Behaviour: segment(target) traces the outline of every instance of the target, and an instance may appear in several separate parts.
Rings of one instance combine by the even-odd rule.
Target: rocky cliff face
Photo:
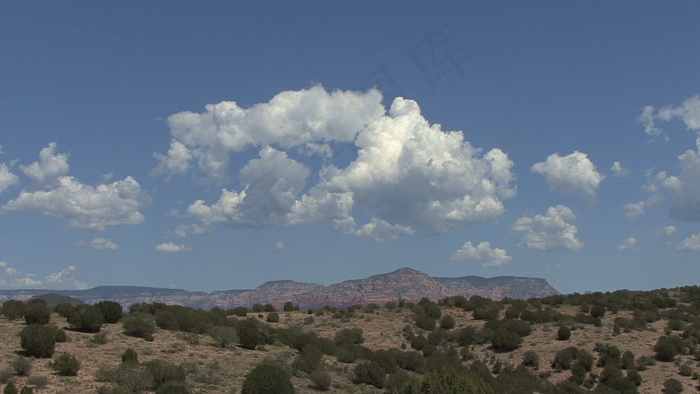
[[[103,286],[87,290],[61,291],[61,293],[91,304],[103,300],[113,300],[125,306],[142,302],[157,302],[182,305],[205,309],[216,307],[227,309],[239,306],[249,306],[255,303],[271,304],[280,309],[286,301],[291,301],[302,309],[318,308],[327,305],[341,307],[358,304],[366,305],[372,303],[382,305],[388,301],[403,301],[416,302],[425,297],[435,300],[451,296],[460,295],[468,298],[475,294],[494,299],[510,298],[523,299],[560,294],[542,278],[506,277],[485,278],[476,276],[467,276],[459,278],[436,278],[410,268],[403,268],[393,272],[372,276],[365,279],[348,281],[328,286],[312,283],[302,283],[288,280],[267,282],[253,290],[236,290],[218,291],[211,293],[185,291],[187,290],[123,286]],[[38,294],[55,292],[50,290],[0,290],[0,302],[11,298],[25,300]]]

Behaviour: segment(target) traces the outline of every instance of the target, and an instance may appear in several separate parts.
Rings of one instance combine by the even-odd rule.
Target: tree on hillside
[[[99,309],[102,314],[104,318],[104,322],[108,324],[114,324],[118,322],[121,318],[123,313],[123,309],[121,305],[114,301],[100,301],[94,305]]]
[[[10,321],[21,318],[23,317],[25,312],[26,306],[23,302],[15,300],[8,300],[3,303],[1,310],[2,314]]]

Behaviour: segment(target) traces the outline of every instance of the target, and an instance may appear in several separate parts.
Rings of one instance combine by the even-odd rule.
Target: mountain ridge
[[[503,276],[488,278],[473,275],[451,278],[433,277],[423,272],[407,267],[387,273],[378,274],[362,279],[353,279],[325,286],[320,284],[287,280],[268,281],[253,289],[238,289],[214,291],[210,293],[180,289],[132,286],[99,286],[84,290],[50,290],[36,289],[0,290],[0,302],[9,299],[26,300],[42,294],[55,293],[75,298],[89,304],[105,300],[115,301],[126,307],[136,303],[155,302],[180,305],[204,309],[216,307],[225,309],[256,304],[271,304],[277,308],[289,301],[303,309],[319,308],[326,305],[340,307],[358,304],[364,305],[374,303],[382,305],[388,301],[399,301],[418,302],[422,297],[434,300],[457,295],[468,298],[477,295],[498,300],[503,298],[526,299],[561,294],[544,279],[513,276]]]

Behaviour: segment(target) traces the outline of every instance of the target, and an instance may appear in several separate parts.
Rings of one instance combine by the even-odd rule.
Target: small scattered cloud
[[[615,161],[611,167],[611,169],[613,177],[617,177],[622,178],[629,176],[630,172],[630,171],[622,166],[620,162],[616,161]]]
[[[596,167],[584,152],[575,151],[567,156],[561,156],[557,153],[550,155],[545,162],[540,162],[535,164],[530,168],[533,172],[543,174],[546,178],[546,182],[553,190],[567,194],[578,192],[582,193],[586,198],[591,199],[595,198],[596,191],[605,176],[596,171]]]
[[[637,249],[637,244],[638,240],[634,237],[629,237],[619,245],[618,246],[618,250],[624,251],[633,250]]]
[[[52,274],[46,277],[46,286],[58,286],[61,288],[66,288],[83,290],[88,288],[87,284],[79,280],[75,276],[75,272],[77,269],[74,265],[70,265],[62,271]]]
[[[171,242],[163,243],[156,246],[154,250],[161,252],[175,253],[180,252],[188,252],[192,250],[192,247],[185,244],[175,244]]]
[[[275,244],[274,249],[275,253],[280,253],[284,251],[285,250],[285,246],[284,242],[280,241],[277,241]]]
[[[116,250],[120,247],[119,246],[108,239],[102,238],[96,238],[91,241],[90,241],[89,245],[92,249],[97,250]]]
[[[476,247],[472,245],[472,241],[467,241],[450,259],[450,261],[465,261],[482,262],[482,266],[487,267],[499,267],[503,266],[513,258],[507,254],[506,250],[498,248],[491,248],[490,243],[486,241],[479,243]]]
[[[536,215],[532,217],[525,216],[518,219],[511,227],[513,231],[525,233],[519,245],[522,248],[532,249],[544,251],[572,251],[580,249],[585,245],[577,237],[577,228],[569,222],[577,217],[569,207],[562,205],[548,208],[546,215]]]
[[[381,219],[372,218],[371,221],[358,229],[356,229],[354,218],[350,217],[344,219],[334,221],[334,228],[339,232],[346,235],[351,235],[367,241],[384,242],[393,241],[402,236],[413,235],[413,230],[409,227],[398,225],[393,225]]]
[[[0,286],[7,288],[40,288],[43,283],[39,280],[35,279],[35,275],[31,274],[25,274],[18,270],[12,267],[6,261],[0,261]]]
[[[658,232],[663,235],[668,236],[678,235],[679,234],[678,230],[675,226],[671,225],[667,226],[663,227],[665,228],[659,230]]]
[[[656,126],[656,121],[661,121],[668,122],[677,119],[681,120],[685,125],[688,130],[692,130],[700,133],[700,95],[695,95],[687,99],[677,106],[671,105],[667,105],[657,110],[654,106],[650,105],[644,107],[637,120],[644,125],[644,132],[653,139],[663,135],[667,141],[668,137],[664,130]],[[700,150],[700,138],[698,138],[698,147]]]
[[[676,248],[679,250],[696,251],[700,251],[700,232],[699,234],[695,234],[683,240]]]
[[[23,273],[15,268],[11,267],[6,261],[0,261],[0,286],[6,288],[33,288],[37,289],[50,287],[56,289],[87,289],[87,284],[78,280],[75,276],[76,267],[72,265],[57,273],[50,274],[46,277],[44,282],[36,278],[36,275]]]

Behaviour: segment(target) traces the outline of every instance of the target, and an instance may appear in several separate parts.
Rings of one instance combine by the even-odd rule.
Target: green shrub
[[[495,350],[500,351],[511,351],[517,349],[521,345],[523,340],[522,337],[511,331],[504,328],[502,328],[497,330],[491,335],[490,339],[491,343],[491,347]]]
[[[16,300],[8,300],[3,303],[1,310],[3,316],[5,316],[8,320],[12,321],[23,317],[26,309],[26,304],[20,301]]]
[[[56,313],[60,316],[64,318],[68,318],[75,308],[75,305],[72,304],[68,302],[62,302],[58,304],[53,308]]]
[[[308,374],[312,372],[317,369],[322,359],[323,355],[321,351],[316,345],[312,344],[306,344],[302,349],[300,353],[295,359],[292,364],[292,369],[296,371],[301,371]]]
[[[626,351],[621,355],[620,360],[620,367],[625,370],[631,370],[635,368],[635,355],[630,351]]]
[[[54,330],[55,336],[55,342],[59,343],[63,343],[67,341],[67,335],[64,329],[58,327],[54,325],[50,327]]]
[[[403,369],[419,373],[423,372],[425,364],[425,360],[423,356],[418,352],[412,351],[406,352],[401,352],[397,354],[396,361],[398,366]]]
[[[539,356],[535,351],[529,350],[530,351],[526,351],[523,355],[522,361],[522,365],[523,365],[527,367],[532,367],[536,369],[539,368]]]
[[[20,392],[20,394],[33,394],[33,388],[30,387],[25,385]]]
[[[430,371],[424,375],[421,387],[421,393],[449,393],[472,394],[487,394],[494,393],[494,389],[487,383],[470,372],[452,369],[445,369],[437,371]]]
[[[94,333],[99,332],[104,320],[101,310],[96,306],[80,305],[74,309],[73,312],[68,316],[67,320],[72,330],[89,333]]]
[[[24,315],[25,321],[28,325],[36,324],[40,324],[44,325],[49,323],[51,311],[46,305],[45,303],[39,302],[32,302],[27,305],[25,309]]]
[[[77,376],[77,374],[80,369],[81,363],[73,355],[66,353],[61,353],[52,363],[51,361],[50,366],[54,372],[61,376]]]
[[[659,338],[654,348],[655,352],[655,356],[657,360],[667,362],[671,361],[679,354],[680,354],[684,346],[684,342],[680,337],[673,335],[669,336],[663,336]]]
[[[185,382],[173,381],[169,381],[164,384],[155,390],[155,394],[189,394],[190,392]]]
[[[144,339],[147,341],[153,341],[154,339],[153,335],[155,331],[155,325],[153,319],[147,315],[139,313],[135,314],[130,314],[122,319],[122,324],[126,335]]]
[[[679,374],[682,376],[692,376],[693,374],[693,370],[691,366],[687,364],[684,364],[680,366],[679,370]]]
[[[27,384],[40,388],[45,386],[49,384],[49,379],[45,376],[30,376],[27,380]]]
[[[482,334],[476,328],[469,326],[458,330],[454,336],[454,341],[458,343],[461,346],[480,344],[484,342],[484,338]]]
[[[15,385],[12,381],[9,381],[6,385],[3,391],[3,394],[18,394],[18,391]]]
[[[590,315],[595,318],[600,318],[604,316],[606,312],[606,308],[602,305],[594,305],[590,310]]]
[[[31,360],[26,358],[22,356],[16,356],[11,362],[11,366],[17,375],[22,376],[28,376],[32,368],[32,364]]]
[[[557,333],[557,339],[562,341],[566,340],[570,340],[571,332],[570,328],[564,325],[561,325],[558,330]]]
[[[561,349],[556,353],[555,358],[552,363],[552,368],[562,370],[566,370],[570,369],[573,362],[575,358],[572,349],[575,349],[570,347],[570,348]]]
[[[121,356],[121,362],[124,364],[130,364],[134,365],[138,364],[138,355],[136,351],[132,348],[130,347],[125,350],[125,351]]]
[[[235,328],[228,326],[217,326],[209,329],[209,334],[214,340],[216,346],[218,347],[225,348],[233,345],[239,341],[239,337]]]
[[[429,331],[435,330],[436,322],[435,318],[423,313],[414,315],[414,322],[417,327]]]
[[[260,364],[254,368],[246,377],[243,383],[241,394],[292,394],[296,392],[291,381],[291,377],[288,372],[281,368],[273,365],[265,364]]]
[[[275,323],[279,322],[280,318],[278,313],[276,312],[269,312],[267,316],[266,321],[271,323]]]
[[[254,350],[259,345],[264,345],[266,342],[266,336],[263,329],[257,321],[251,319],[247,319],[239,322],[235,327],[239,337],[240,346],[246,349]]]
[[[156,391],[169,382],[185,382],[186,374],[182,366],[178,366],[162,360],[154,360],[143,363],[143,365],[148,373],[152,376],[153,388]]]
[[[110,324],[114,324],[118,322],[122,317],[123,313],[123,309],[121,305],[114,301],[101,301],[93,305],[98,308],[102,314],[104,319],[104,323]]]
[[[49,358],[53,355],[55,348],[55,341],[56,333],[54,328],[44,325],[34,324],[26,327],[20,332],[20,344],[26,356],[30,357],[45,358]]]
[[[330,374],[322,370],[318,369],[312,372],[309,376],[311,383],[311,388],[318,390],[328,390],[331,386],[332,381]]]
[[[361,328],[349,328],[347,329],[342,329],[336,332],[334,339],[335,344],[340,346],[345,345],[362,344],[364,341],[363,332]]]
[[[386,373],[383,367],[375,362],[362,362],[355,367],[354,372],[354,383],[368,384],[376,387],[380,389],[384,388]]]
[[[674,378],[670,378],[664,382],[664,394],[678,394],[683,392],[683,386],[681,382]]]
[[[449,315],[444,315],[440,320],[440,326],[442,329],[449,330],[455,327],[456,323],[455,319],[453,316]]]
[[[293,303],[290,301],[286,302],[285,302],[283,306],[283,311],[286,312],[290,312],[295,310]]]
[[[153,387],[153,376],[143,367],[134,365],[124,364],[124,365],[115,370],[113,380],[119,387],[127,391],[127,393],[138,393],[146,391],[150,391]]]
[[[1,370],[0,371],[0,384],[4,384],[9,381],[9,380],[13,374],[11,370],[7,369],[3,369]]]
[[[424,349],[427,344],[427,340],[424,336],[420,335],[418,335],[411,338],[410,343],[412,348],[419,351]]]

